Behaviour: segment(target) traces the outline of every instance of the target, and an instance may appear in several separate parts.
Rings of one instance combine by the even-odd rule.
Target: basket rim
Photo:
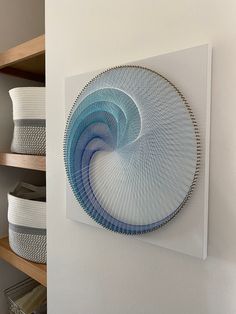
[[[31,202],[35,204],[38,203],[42,205],[43,204],[47,205],[45,204],[47,203],[46,201],[30,200],[24,198],[18,197],[12,194],[12,192],[9,192],[8,195],[9,198],[13,198],[19,200],[24,201],[28,203],[32,203]]]
[[[9,92],[10,93],[11,91],[11,93],[15,91],[23,91],[21,92],[26,91],[32,90],[39,91],[46,91],[46,87],[42,86],[33,86],[29,87],[15,87],[10,89]]]

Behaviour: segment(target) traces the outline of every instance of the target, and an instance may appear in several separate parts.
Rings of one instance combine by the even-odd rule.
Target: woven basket
[[[9,314],[21,314],[38,313],[46,313],[46,288],[40,285],[34,280],[29,278],[14,285],[3,291],[7,299]],[[36,294],[30,295],[34,289],[40,288],[40,293]],[[35,306],[36,308],[32,310]]]
[[[9,232],[9,241],[11,249],[18,255],[28,260],[38,263],[46,263],[46,212],[45,191],[45,187],[38,187],[24,183],[19,183],[13,192],[8,194],[8,210]]]
[[[4,293],[7,299],[9,314],[25,314],[25,312],[15,303],[18,299],[22,297],[27,293],[39,285],[37,282],[31,279],[27,279],[23,281],[12,286],[4,291]]]
[[[24,154],[45,155],[46,147],[45,113],[45,87],[19,87],[19,88],[10,89],[9,93],[12,100],[13,106],[13,110],[14,130],[12,143],[11,148],[12,152]]]

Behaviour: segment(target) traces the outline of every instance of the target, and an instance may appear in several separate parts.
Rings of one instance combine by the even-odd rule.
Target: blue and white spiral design
[[[78,97],[70,113],[65,134],[64,150],[66,171],[73,193],[84,210],[97,222],[106,228],[116,232],[128,234],[138,234],[155,230],[173,218],[183,206],[190,195],[195,184],[199,166],[199,137],[196,123],[190,108],[181,94],[170,82],[156,72],[145,68],[133,66],[122,66],[107,70],[97,76],[87,84]]]

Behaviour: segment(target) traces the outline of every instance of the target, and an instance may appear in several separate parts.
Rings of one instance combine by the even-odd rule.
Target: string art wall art
[[[131,64],[111,68],[97,73],[87,81],[77,93],[76,99],[68,112],[64,143],[64,157],[69,189],[73,195],[75,204],[97,224],[111,231],[128,235],[140,235],[154,231],[171,221],[188,202],[198,181],[198,176],[201,164],[201,140],[198,125],[193,111],[182,92],[167,78],[151,67],[144,66],[140,64]]]

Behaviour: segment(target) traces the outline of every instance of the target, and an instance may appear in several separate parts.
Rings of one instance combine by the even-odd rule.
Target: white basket
[[[11,148],[12,152],[26,154],[45,155],[46,140],[45,123],[45,116],[46,118],[45,109],[45,87],[19,87],[19,88],[10,89],[9,93],[12,100],[13,105],[13,109],[14,131],[12,144]]]
[[[20,183],[14,191],[14,192],[8,194],[8,210],[9,232],[9,242],[12,249],[16,254],[28,260],[39,263],[46,263],[46,202],[36,200],[45,196],[45,187],[38,187],[24,183]]]

